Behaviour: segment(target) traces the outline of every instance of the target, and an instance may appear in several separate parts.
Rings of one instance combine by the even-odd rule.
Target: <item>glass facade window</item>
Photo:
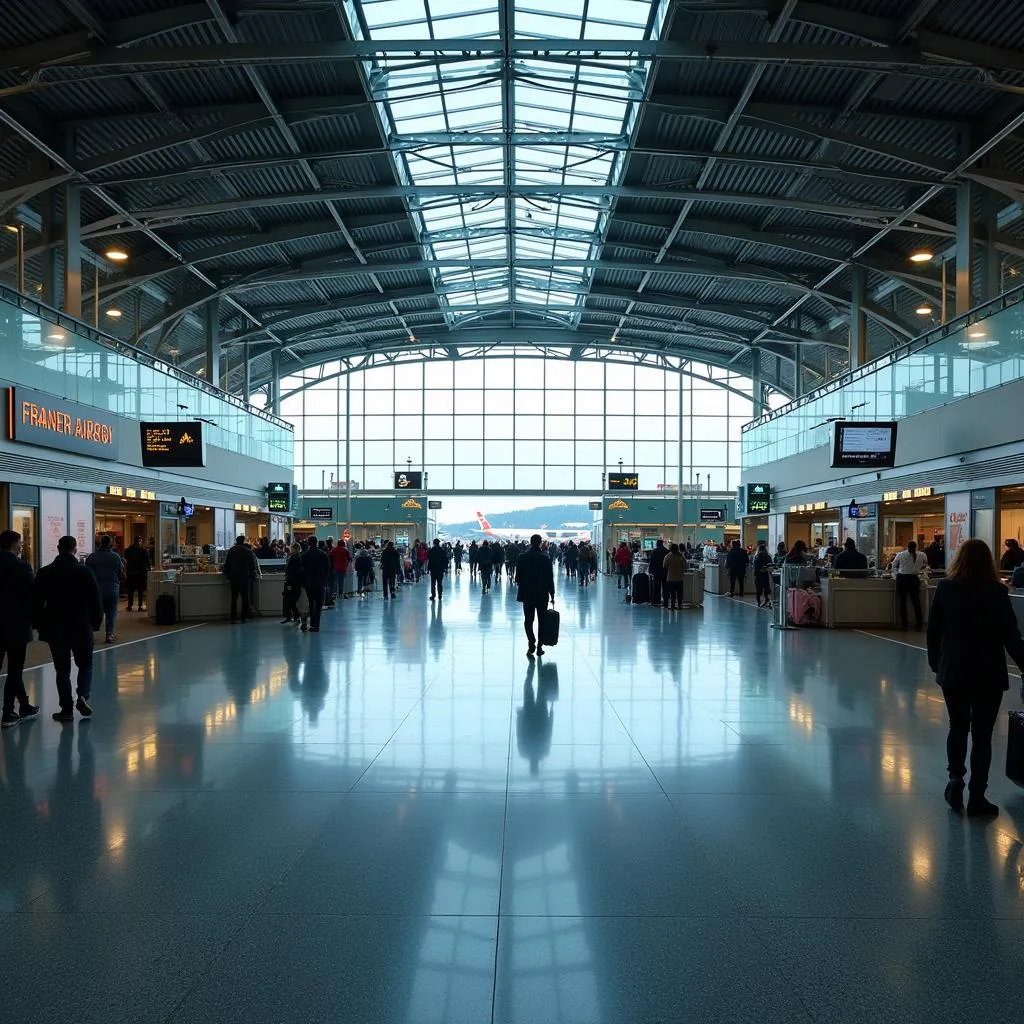
[[[210,445],[291,470],[294,446],[291,428],[255,412],[221,394],[190,383],[170,366],[162,368],[158,359],[152,365],[141,361],[130,347],[112,341],[109,346],[76,330],[69,321],[53,323],[0,297],[0,349],[5,354],[0,372],[7,381],[135,420],[178,420],[184,417],[208,420],[207,441]]]
[[[689,364],[690,374],[617,363],[590,364],[555,358],[518,356],[368,369],[324,380],[316,369],[282,381],[282,415],[295,425],[296,478],[301,488],[312,489],[351,478],[364,490],[391,490],[395,469],[425,469],[431,490],[532,490],[600,492],[604,470],[619,464],[638,471],[644,490],[679,482],[681,452],[682,482],[733,490],[739,485],[740,429],[752,416],[749,379],[707,366]],[[407,394],[422,397],[419,414],[410,414]]]

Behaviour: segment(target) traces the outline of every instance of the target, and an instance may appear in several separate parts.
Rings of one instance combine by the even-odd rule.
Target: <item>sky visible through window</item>
[[[452,195],[431,195],[409,200],[421,233],[425,259],[445,263],[434,272],[434,284],[452,326],[498,308],[531,309],[573,327],[578,321],[591,273],[583,262],[597,257],[610,206],[608,195],[574,191],[605,188],[620,181],[626,145],[644,89],[647,61],[609,63],[594,56],[580,60],[515,57],[511,60],[511,88],[504,90],[501,55],[438,63],[406,54],[369,63],[366,70],[405,184],[451,188]],[[349,0],[349,15],[355,35],[374,40],[501,39],[501,14],[497,0]],[[600,40],[642,40],[656,35],[664,13],[660,0],[560,0],[548,10],[537,0],[508,0],[514,39],[580,39],[599,48]]]

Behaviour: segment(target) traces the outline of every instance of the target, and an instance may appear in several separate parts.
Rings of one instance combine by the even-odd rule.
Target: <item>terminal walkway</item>
[[[991,825],[957,819],[943,804],[945,709],[919,650],[865,634],[772,631],[766,614],[729,599],[711,599],[703,612],[626,607],[612,581],[579,591],[561,581],[562,642],[539,663],[528,661],[514,592],[504,583],[485,597],[466,574],[450,583],[443,605],[428,603],[427,583],[404,588],[397,601],[348,601],[326,614],[318,636],[268,621],[205,626],[97,654],[93,722],[61,727],[48,718],[55,705],[51,668],[27,675],[45,716],[2,734],[0,941],[5,1006],[20,1022],[377,1022],[646,1024],[650,1022],[1019,1022],[1024,1001],[1024,798],[1002,778],[1005,722],[998,730],[991,796],[1004,810]]]

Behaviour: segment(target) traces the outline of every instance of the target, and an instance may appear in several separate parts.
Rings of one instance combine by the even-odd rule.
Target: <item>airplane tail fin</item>
[[[486,533],[490,533],[492,529],[491,525],[481,512],[477,511],[476,515],[481,531]]]

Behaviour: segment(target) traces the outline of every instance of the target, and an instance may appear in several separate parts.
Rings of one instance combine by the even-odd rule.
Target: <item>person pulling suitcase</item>
[[[554,603],[555,597],[554,574],[551,559],[541,551],[542,538],[538,533],[530,537],[530,549],[519,557],[516,570],[517,600],[523,604],[525,630],[528,641],[528,657],[544,655],[543,644],[548,639],[545,628],[545,618],[548,614],[547,606],[549,600]],[[533,628],[536,617],[541,635],[539,644]],[[554,624],[557,631],[557,619]]]

